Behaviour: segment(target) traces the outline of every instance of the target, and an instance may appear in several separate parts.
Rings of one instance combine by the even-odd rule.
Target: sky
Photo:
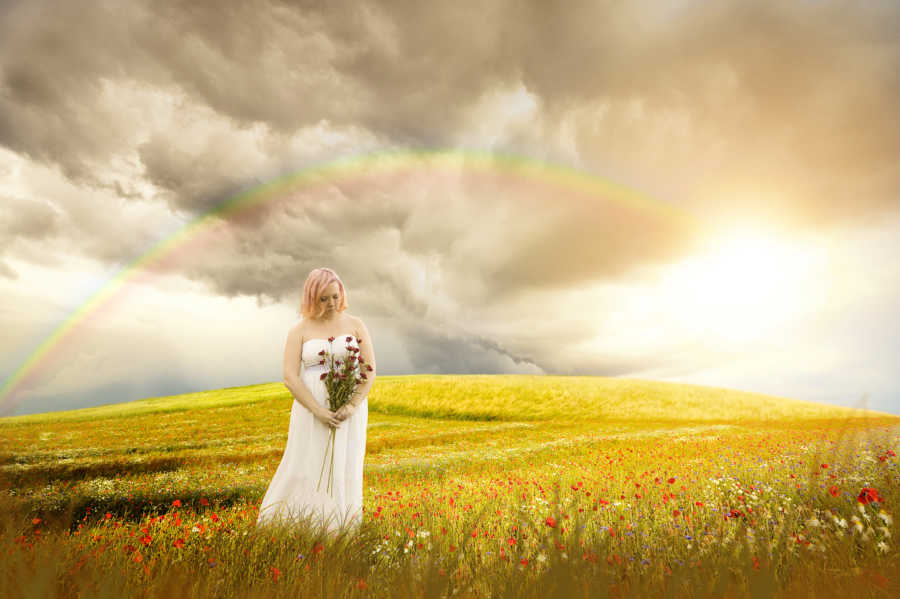
[[[525,2],[150,2],[0,2],[0,416],[68,409],[185,392],[281,380],[282,353],[310,269],[326,266],[338,271],[347,289],[349,312],[363,319],[372,337],[379,375],[490,373],[609,376],[699,384],[900,414],[900,212],[900,4],[895,2],[743,1]],[[278,180],[295,182],[249,206],[202,219]]]

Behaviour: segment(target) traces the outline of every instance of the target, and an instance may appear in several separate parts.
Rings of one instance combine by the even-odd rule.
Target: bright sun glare
[[[793,242],[784,235],[760,231],[743,230],[727,232],[711,240],[706,251],[674,265],[662,283],[671,307],[686,326],[708,338],[729,342],[746,342],[763,335],[766,331],[786,323],[806,309],[818,282],[815,275],[817,261],[814,249]]]

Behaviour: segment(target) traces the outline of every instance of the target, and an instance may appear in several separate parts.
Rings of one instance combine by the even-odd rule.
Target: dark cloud
[[[216,2],[128,4],[98,2],[58,5],[35,1],[8,8],[2,31],[0,142],[13,150],[61,165],[69,176],[88,181],[117,154],[139,151],[150,181],[175,193],[175,206],[204,208],[210,203],[199,199],[246,183],[257,172],[280,167],[277,144],[256,160],[245,161],[249,140],[210,133],[204,143],[183,146],[181,122],[148,132],[146,119],[123,119],[113,86],[125,81],[181,98],[175,107],[203,106],[222,127],[264,124],[268,131],[288,134],[321,123],[368,132],[387,143],[409,147],[453,146],[472,124],[471,106],[497,89],[523,84],[540,105],[533,125],[541,132],[536,139],[514,134],[493,146],[561,160],[567,153],[550,147],[561,128],[570,127],[580,162],[596,173],[686,202],[712,203],[730,191],[729,204],[752,203],[782,217],[815,224],[896,209],[900,180],[895,158],[900,150],[900,55],[894,42],[900,18],[896,3],[781,2],[659,3],[569,3],[564,10],[543,2],[500,2],[474,12],[464,5],[405,2],[329,3],[247,2],[225,8]]]

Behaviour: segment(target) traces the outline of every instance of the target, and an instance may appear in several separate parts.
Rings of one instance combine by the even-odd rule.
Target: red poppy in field
[[[324,550],[324,547],[322,543],[317,543],[319,544],[316,544],[313,550],[313,553],[318,553]]]
[[[110,512],[107,512],[105,515],[105,519],[107,520],[111,519],[112,515]]]
[[[516,544],[516,539],[511,537],[507,539],[507,542],[509,546],[512,546]]]
[[[695,506],[699,507],[703,507],[704,503],[699,501],[697,501],[696,503],[695,501]]]
[[[523,558],[520,560],[520,564],[523,566],[527,566],[529,560],[525,558]]]
[[[545,524],[550,527],[555,528],[557,524],[557,522],[552,516],[548,516],[545,521]]]
[[[335,339],[336,338],[332,336],[328,338],[328,340],[329,342],[333,342]]]
[[[674,484],[676,479],[673,476],[672,478],[670,478],[666,481],[670,484]]]
[[[182,506],[182,502],[178,499],[177,499],[172,502],[172,506],[176,507],[180,507]]]
[[[835,485],[834,485],[829,488],[829,493],[834,497],[838,497],[839,493],[840,495],[839,487]]]
[[[173,542],[173,546],[176,548],[180,549],[184,547],[185,543],[184,539],[182,538],[178,538]]]
[[[273,581],[277,581],[279,576],[280,576],[281,572],[279,569],[274,566],[270,566],[270,571],[272,575]]]
[[[144,544],[145,546],[149,546],[150,545],[152,541],[152,537],[151,537],[147,534],[144,535],[144,536],[140,538],[140,542]]]
[[[739,510],[737,509],[733,509],[728,513],[727,517],[734,518],[742,517],[743,513]]]
[[[357,584],[357,588],[362,589],[364,589],[363,590],[368,588],[368,586],[364,580],[365,579],[360,578]]]
[[[877,490],[875,488],[871,488],[865,487],[860,492],[857,498],[858,502],[865,505],[871,502],[882,502],[883,498],[879,495]]]
[[[39,518],[34,518],[32,521],[33,525],[37,525],[41,523],[41,519]]]
[[[677,517],[680,515],[680,511],[676,509],[674,510],[673,511],[673,517]]]
[[[205,498],[201,498],[200,501],[201,505],[204,506],[208,506],[209,504],[208,500]]]

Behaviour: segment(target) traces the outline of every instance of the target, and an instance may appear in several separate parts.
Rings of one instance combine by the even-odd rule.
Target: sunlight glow
[[[705,252],[678,263],[665,275],[662,286],[669,305],[688,327],[712,340],[741,343],[756,339],[774,328],[789,325],[793,319],[820,303],[817,296],[822,286],[826,261],[820,249],[800,243],[784,235],[758,230],[732,230],[711,239]]]

